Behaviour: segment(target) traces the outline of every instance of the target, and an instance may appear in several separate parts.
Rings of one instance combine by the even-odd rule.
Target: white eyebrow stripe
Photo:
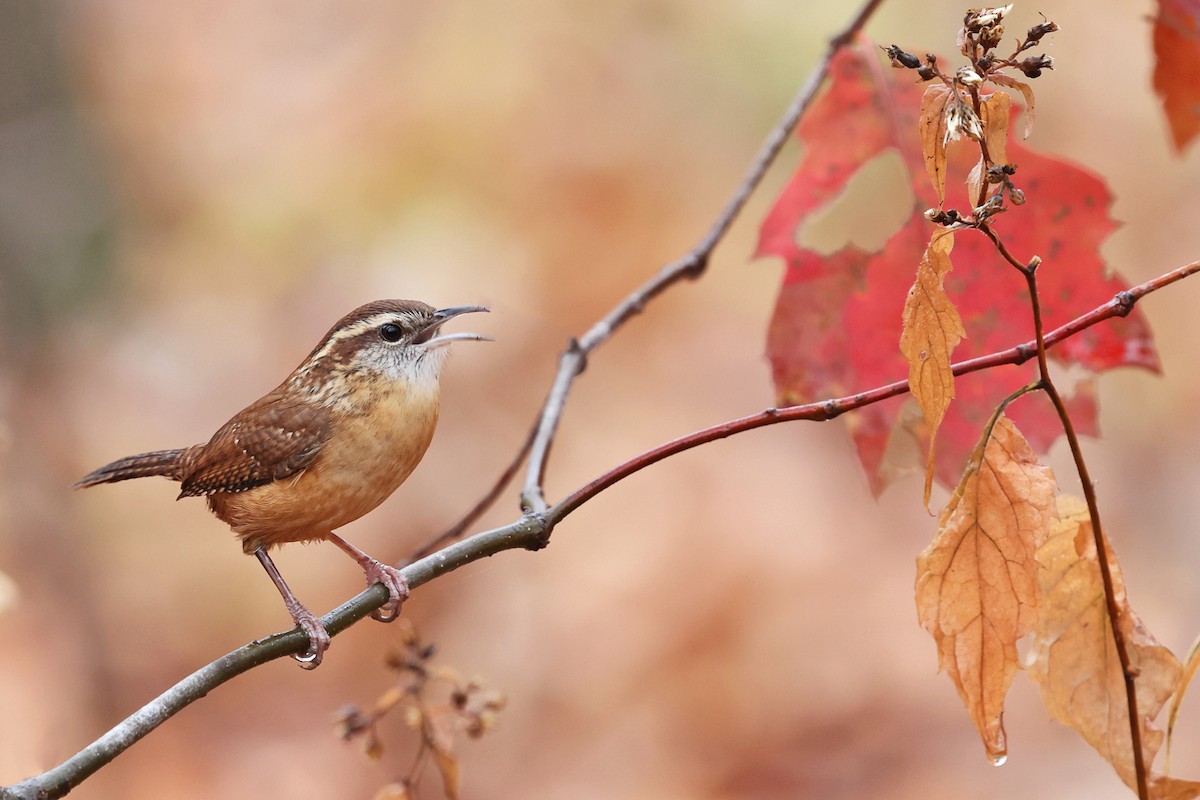
[[[360,335],[382,325],[386,322],[393,321],[402,315],[395,312],[386,312],[370,316],[334,333],[320,350],[309,360],[315,362],[324,358],[337,343]]]

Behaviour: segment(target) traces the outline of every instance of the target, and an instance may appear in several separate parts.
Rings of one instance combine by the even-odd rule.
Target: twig
[[[845,29],[831,39],[826,51],[776,126],[769,134],[733,196],[700,242],[683,257],[662,267],[657,274],[624,299],[609,313],[578,339],[572,339],[560,359],[558,371],[539,417],[521,497],[522,508],[528,512],[544,512],[547,508],[543,487],[548,456],[573,382],[583,371],[590,354],[631,318],[642,311],[647,303],[668,288],[684,279],[697,279],[706,269],[712,252],[723,238],[768,170],[822,85],[835,55],[855,37],[883,0],[867,0]]]
[[[410,563],[430,554],[443,545],[462,537],[467,531],[497,500],[520,469],[530,450],[537,430],[535,426],[530,432],[521,448],[512,461],[486,495],[454,525],[446,530],[414,552],[409,558]]]
[[[1037,361],[1042,388],[1051,401],[1059,418],[1074,461],[1089,512],[1112,636],[1123,676],[1129,721],[1134,769],[1139,800],[1149,800],[1147,773],[1142,743],[1140,718],[1136,693],[1135,671],[1130,658],[1128,646],[1121,625],[1121,615],[1109,562],[1107,543],[1102,530],[1097,497],[1083,454],[1081,445],[1066,405],[1051,378],[1047,360],[1039,293],[1037,282],[1037,270],[1041,260],[1035,257],[1023,271],[1027,285],[1037,341]]]
[[[867,391],[839,398],[779,409],[772,409],[703,429],[659,446],[615,467],[572,493],[547,512],[547,519],[552,525],[588,500],[617,482],[659,461],[703,444],[746,431],[779,423],[799,420],[826,421],[849,411],[907,393],[910,389],[907,380],[901,380]],[[1142,297],[1200,271],[1200,261],[1196,261],[1118,294],[1110,301],[1074,319],[1044,336],[1045,347],[1049,348],[1104,320],[1127,316]],[[1038,354],[1037,340],[1032,340],[1005,350],[953,364],[951,370],[958,376],[1003,365],[1025,363]]]
[[[297,628],[247,644],[210,663],[183,679],[66,761],[42,774],[0,790],[0,800],[38,800],[61,797],[171,717],[212,690],[246,671],[276,659],[301,652],[308,647],[307,635]],[[538,549],[543,546],[546,526],[540,518],[526,516],[504,527],[478,534],[465,541],[455,543],[403,569],[408,584],[412,589],[464,565],[502,551],[517,548]],[[332,638],[388,602],[388,591],[376,583],[321,619]]]
[[[907,379],[841,398],[782,409],[773,409],[701,430],[644,453],[598,477],[543,513],[528,513],[511,524],[474,535],[405,567],[402,571],[412,589],[439,576],[486,557],[511,549],[538,550],[546,544],[553,528],[577,508],[618,481],[672,455],[741,432],[793,420],[827,421],[848,411],[908,392]],[[60,797],[182,709],[238,675],[271,660],[301,652],[308,646],[307,636],[295,628],[243,646],[191,674],[59,766],[0,791],[0,800],[29,800]],[[1106,303],[1044,336],[1044,348],[1050,347],[1102,321],[1127,315],[1142,297],[1200,271],[1199,260],[1121,293]],[[370,614],[389,600],[386,590],[377,583],[321,619],[332,637]],[[1038,353],[1037,342],[1028,342],[1009,349],[956,364],[952,368],[956,376],[1000,365],[1024,363]]]

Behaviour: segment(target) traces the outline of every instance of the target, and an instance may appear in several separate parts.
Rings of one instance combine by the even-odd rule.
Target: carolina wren
[[[270,548],[285,543],[330,540],[362,566],[368,585],[380,582],[389,590],[390,601],[372,616],[385,622],[395,619],[409,590],[399,570],[369,556],[332,532],[375,508],[398,488],[421,460],[433,436],[439,412],[439,376],[452,342],[487,338],[473,333],[439,334],[442,325],[457,315],[488,310],[474,305],[437,310],[418,301],[382,300],[363,305],[337,322],[307,357],[279,386],[235,415],[204,444],[125,457],[93,471],[74,485],[78,488],[148,476],[164,476],[183,484],[178,498],[204,495],[213,514],[230,525],[246,552],[255,554],[277,587],[292,618],[309,635],[310,649],[296,659],[307,669],[318,667],[331,639],[318,618],[295,598],[267,553]]]

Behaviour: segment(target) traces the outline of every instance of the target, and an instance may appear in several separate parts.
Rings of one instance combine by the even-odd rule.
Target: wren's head
[[[396,300],[380,300],[365,305],[348,314],[336,323],[286,382],[314,397],[332,392],[331,401],[343,393],[337,387],[344,383],[382,379],[413,384],[436,383],[452,342],[468,340],[485,341],[487,337],[472,333],[440,334],[440,327],[453,317],[467,313],[488,311],[482,306],[466,306],[437,309],[418,301]]]

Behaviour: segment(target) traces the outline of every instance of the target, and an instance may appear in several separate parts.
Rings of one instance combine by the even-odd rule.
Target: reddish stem
[[[1037,359],[1041,385],[1054,407],[1062,425],[1082,487],[1089,512],[1111,630],[1123,676],[1129,721],[1132,754],[1139,800],[1149,800],[1149,794],[1136,691],[1135,672],[1130,658],[1128,645],[1121,627],[1121,611],[1118,605],[1109,559],[1107,541],[1103,535],[1097,497],[1083,454],[1082,448],[1065,403],[1050,377],[1037,280],[1037,268],[1040,261],[1035,260],[1024,270],[1037,340]]]
[[[846,412],[906,393],[910,390],[906,379],[870,390],[839,398],[780,409],[772,409],[703,429],[659,446],[617,466],[574,491],[546,512],[546,520],[551,526],[597,494],[621,480],[663,459],[703,444],[753,429],[795,420],[825,421]],[[1112,300],[1074,319],[1042,337],[1044,348],[1048,348],[1104,320],[1127,316],[1142,297],[1200,271],[1200,261],[1196,261],[1118,294]],[[956,376],[1007,364],[1021,364],[1038,355],[1039,347],[1036,339],[1006,350],[957,363],[951,367]]]

